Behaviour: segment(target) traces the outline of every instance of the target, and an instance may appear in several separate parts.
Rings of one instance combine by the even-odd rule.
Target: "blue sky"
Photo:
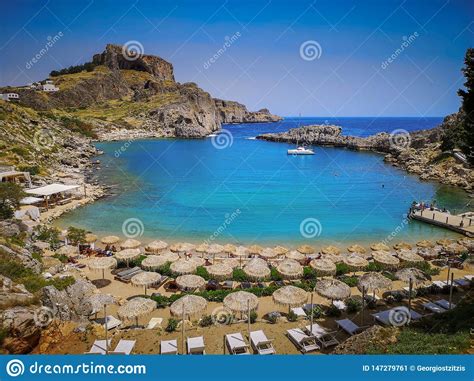
[[[35,1],[18,0],[3,3],[0,42],[0,85],[18,85],[45,78],[51,70],[89,61],[94,53],[101,52],[107,43],[123,43],[136,40],[142,45],[146,54],[156,54],[174,64],[176,81],[195,82],[216,97],[240,101],[252,109],[267,107],[273,112],[282,115],[329,116],[442,116],[456,111],[460,103],[456,91],[464,82],[460,71],[466,48],[474,46],[474,3],[470,1],[437,0],[415,1],[277,1],[144,1],[101,1],[97,0],[55,1]],[[49,38],[61,33],[62,37],[33,65],[27,64],[44,47]],[[316,49],[317,58],[302,56],[299,49],[305,42]],[[234,39],[224,53],[218,53],[228,38]],[[395,58],[389,63],[385,62],[392,54]],[[217,58],[213,63],[209,61],[215,54]]]

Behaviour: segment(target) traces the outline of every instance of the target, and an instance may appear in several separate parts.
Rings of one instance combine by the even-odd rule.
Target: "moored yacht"
[[[307,148],[303,146],[300,146],[295,149],[291,149],[287,150],[287,154],[290,155],[314,155],[314,151],[311,149]]]

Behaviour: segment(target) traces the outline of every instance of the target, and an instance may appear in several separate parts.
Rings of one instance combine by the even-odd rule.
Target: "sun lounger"
[[[451,282],[436,280],[438,281],[433,281],[433,283],[432,283],[435,287],[440,288],[442,289],[446,287],[450,287],[451,283]],[[456,283],[453,283],[453,287],[457,287]]]
[[[319,306],[317,304],[313,304],[307,303],[309,304],[304,304],[302,308],[303,308],[304,311],[308,314],[310,314],[312,310],[316,308],[317,307]]]
[[[106,318],[107,326],[107,330],[110,330],[119,327],[122,323],[122,321],[118,319],[111,315],[108,315]],[[105,321],[103,325],[105,329],[105,325],[106,327]]]
[[[198,337],[194,337],[190,338],[188,337],[186,342],[187,344],[187,353],[190,354],[205,354],[205,347],[204,340],[202,336]]]
[[[241,288],[244,289],[248,289],[252,287],[251,283],[249,282],[242,282],[241,284]]]
[[[438,305],[447,310],[449,310],[450,308],[449,303],[450,302],[444,299],[440,299],[442,300],[437,300],[433,302]],[[453,308],[457,306],[453,303],[451,303],[451,309]]]
[[[272,344],[272,340],[268,339],[263,331],[259,330],[260,331],[254,331],[250,332],[250,338],[252,347],[258,354],[263,355],[275,354],[276,352]]]
[[[151,318],[146,328],[147,329],[154,329],[157,325],[160,326],[163,320],[163,318],[159,318],[156,317],[152,318]]]
[[[131,279],[134,276],[144,271],[140,269],[138,269],[138,270],[128,274],[124,276],[118,277],[117,280],[128,283]]]
[[[248,345],[246,344],[244,339],[241,333],[239,332],[240,333],[236,333],[228,334],[225,336],[226,344],[230,354],[249,354]]]
[[[222,287],[224,289],[233,289],[234,283],[232,280],[228,280],[223,282]]]
[[[462,278],[460,279],[455,279],[454,282],[457,286],[462,287],[469,287],[471,283],[472,282],[466,279]]]
[[[178,347],[177,340],[162,340],[160,346],[160,352],[162,355],[167,354],[171,354],[173,355],[178,354]]]
[[[465,275],[464,278],[469,281],[474,281],[474,275]]]
[[[434,313],[442,313],[447,311],[447,310],[436,304],[432,302],[427,302],[422,304],[422,306],[426,309]]]
[[[131,273],[135,272],[140,269],[139,267],[135,267],[133,268],[125,269],[116,273],[116,276],[119,277],[125,276]]]
[[[294,343],[301,352],[306,353],[313,351],[319,350],[320,348],[316,342],[316,337],[305,334],[302,330],[297,328],[287,330],[287,334],[289,339]]]
[[[334,331],[329,331],[325,328],[316,323],[312,323],[312,331],[311,328],[311,324],[305,327],[307,333],[315,337],[322,346],[324,348],[326,348],[334,345],[338,345],[339,343],[335,336],[336,332]]]
[[[409,321],[414,320],[419,320],[422,316],[422,315],[413,310],[409,310],[405,306],[403,310],[400,308],[398,312],[396,307],[389,310],[382,311],[372,314],[375,320],[384,325],[392,325],[391,318],[397,324],[398,324],[399,317],[394,316],[397,314],[402,314],[409,311],[410,315],[410,318],[406,320],[405,324],[409,323]],[[390,317],[393,313],[393,318]]]
[[[95,340],[89,352],[85,352],[85,354],[106,354],[106,340]],[[107,342],[108,346],[110,346],[111,339],[110,341],[110,338]]]
[[[291,311],[299,318],[306,318],[307,316],[307,315],[302,307],[298,307],[294,308],[291,308]]]
[[[136,341],[134,340],[128,340],[120,339],[119,343],[117,345],[114,350],[114,351],[109,352],[109,354],[122,354],[129,355],[132,351],[135,345]]]
[[[362,327],[359,326],[349,319],[343,319],[341,320],[336,320],[336,324],[343,330],[347,333],[352,336],[360,332],[364,329],[367,328],[366,326]]]

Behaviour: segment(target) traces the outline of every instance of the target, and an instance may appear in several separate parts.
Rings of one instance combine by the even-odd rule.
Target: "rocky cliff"
[[[458,114],[447,116],[441,125],[431,130],[423,130],[408,132],[399,132],[391,134],[385,132],[366,137],[359,137],[343,135],[341,126],[327,125],[314,125],[295,128],[283,133],[274,133],[259,135],[256,139],[278,142],[324,146],[341,147],[354,150],[368,150],[385,154],[384,161],[418,175],[425,180],[432,179],[447,184],[461,187],[472,192],[474,185],[474,171],[467,164],[456,161],[451,152],[442,152],[440,148],[443,134],[445,130],[458,121]]]
[[[131,139],[141,137],[167,137],[200,138],[220,129],[222,123],[236,123],[269,122],[281,119],[265,109],[255,112],[248,111],[245,106],[235,102],[216,99],[193,83],[179,83],[175,81],[172,64],[159,57],[148,55],[130,55],[119,46],[109,44],[103,52],[94,56],[88,70],[54,76],[54,84],[59,87],[59,91],[48,93],[28,88],[8,89],[19,93],[20,97],[19,103],[34,110],[77,119],[89,124],[99,139]]]

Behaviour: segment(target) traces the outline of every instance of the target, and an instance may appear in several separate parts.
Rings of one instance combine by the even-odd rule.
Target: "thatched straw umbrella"
[[[207,251],[209,255],[215,255],[223,252],[224,251],[224,247],[222,245],[218,244],[210,244]]]
[[[410,250],[412,249],[412,245],[408,243],[404,242],[399,242],[393,246],[394,249],[398,251],[401,250]]]
[[[178,286],[179,287],[183,290],[188,291],[188,290],[193,291],[197,289],[199,289],[205,285],[206,283],[205,279],[200,276],[191,274],[184,274],[186,275],[181,275],[176,278],[176,282]]]
[[[276,304],[288,306],[288,310],[292,307],[300,306],[304,304],[307,300],[308,296],[307,292],[302,289],[301,288],[289,285],[290,286],[285,286],[276,290],[272,295],[272,299]]]
[[[310,262],[310,266],[315,270],[318,276],[331,276],[336,274],[336,265],[330,260],[326,258],[321,258],[319,259],[314,259]]]
[[[88,232],[85,236],[85,242],[89,244],[91,244],[97,241],[98,238],[97,235],[89,233]]]
[[[230,254],[234,254],[234,253],[236,250],[236,246],[232,244],[227,244],[225,245],[224,246],[224,250],[222,250],[226,253]]]
[[[224,306],[234,312],[245,312],[250,309],[252,311],[258,308],[258,298],[254,294],[244,291],[238,291],[229,294],[224,298],[223,302]]]
[[[349,286],[342,282],[338,280],[334,279],[323,279],[317,281],[315,288],[316,292],[320,295],[331,300],[342,300],[347,298],[351,295],[351,290]]]
[[[243,246],[238,246],[234,252],[233,251],[232,255],[240,257],[247,257],[251,254],[250,253],[249,249]]]
[[[427,240],[423,240],[416,243],[417,248],[418,247],[425,248],[433,248],[435,245],[431,242]]]
[[[126,240],[120,244],[121,249],[133,249],[137,248],[141,246],[141,242],[137,240],[133,239],[128,239]]]
[[[154,270],[158,269],[164,265],[168,262],[164,256],[156,255],[149,255],[141,262],[141,266],[143,269]]]
[[[371,250],[376,251],[384,251],[389,252],[390,250],[390,249],[386,244],[379,242],[380,243],[375,243],[370,246]]]
[[[127,302],[117,310],[117,314],[120,319],[124,320],[129,321],[134,319],[138,327],[138,319],[143,316],[147,315],[153,311],[156,307],[156,302],[151,299],[140,297],[135,297]]]
[[[196,262],[194,261],[183,259],[181,259],[177,261],[172,263],[170,267],[171,271],[174,273],[181,275],[194,273],[198,267]]]
[[[196,265],[196,267],[203,266],[205,265],[206,261],[204,258],[195,256],[191,256],[188,260],[194,262]]]
[[[100,310],[104,309],[105,306],[114,304],[117,302],[116,301],[115,297],[109,294],[96,293],[91,295],[88,300],[91,305],[93,314],[97,314]],[[104,313],[104,318],[107,316],[105,311]]]
[[[194,250],[195,252],[200,253],[207,253],[208,249],[209,249],[209,245],[205,243],[204,243],[197,245]]]
[[[285,254],[285,256],[286,258],[295,260],[300,262],[305,260],[307,256],[295,250],[294,250]]]
[[[259,256],[265,259],[272,259],[277,257],[279,255],[271,248],[267,248],[269,247],[265,248],[260,252]]]
[[[210,266],[206,268],[210,276],[214,279],[218,281],[222,281],[231,278],[233,271],[233,267],[229,266],[226,262],[221,262],[223,263],[217,263]],[[237,262],[237,267],[238,265],[238,261],[234,261]]]
[[[424,258],[425,260],[429,260],[437,258],[440,254],[441,252],[441,248],[439,245],[438,247],[432,248],[418,248],[417,250],[417,254]]]
[[[365,254],[367,251],[363,246],[356,244],[350,246],[346,249],[350,252],[353,253]]]
[[[322,254],[328,254],[339,255],[341,253],[340,249],[334,246],[331,245],[326,247],[321,250]]]
[[[286,247],[280,246],[275,246],[273,249],[274,252],[279,256],[286,255],[289,251]]]
[[[398,258],[385,251],[374,251],[372,254],[374,261],[380,264],[385,267],[390,268],[396,267],[398,266],[400,262]]]
[[[74,246],[66,245],[59,248],[56,253],[62,255],[71,256],[79,254],[79,251],[77,246]]]
[[[278,272],[286,279],[297,279],[302,277],[303,273],[303,268],[300,263],[294,260],[290,259],[285,259],[279,263],[277,267]]]
[[[356,254],[353,254],[346,256],[343,258],[343,262],[348,266],[350,270],[355,271],[361,270],[362,269],[368,266],[369,262],[367,260]]]
[[[147,288],[152,285],[157,283],[161,278],[161,274],[154,272],[145,271],[137,274],[132,277],[131,280],[132,285],[139,287],[144,287],[144,290],[146,296],[147,294]]]
[[[111,257],[97,257],[90,259],[87,263],[87,265],[91,270],[102,271],[102,279],[105,279],[105,270],[111,269],[116,267],[117,266],[117,262],[115,258]]]
[[[263,280],[269,277],[271,272],[266,262],[262,259],[258,258],[254,258],[245,266],[243,270],[247,276],[248,275],[251,278],[255,280]]]
[[[120,240],[120,238],[112,235],[113,236],[107,236],[102,238],[101,241],[104,244],[108,245],[112,245],[118,243]]]
[[[298,249],[296,250],[302,254],[309,255],[314,253],[315,252],[314,248],[310,246],[305,244],[306,245],[302,245],[297,248]]]
[[[166,242],[159,240],[161,241],[154,241],[150,243],[145,247],[145,251],[148,252],[156,254],[160,253],[168,247],[168,245]]]
[[[358,285],[358,289],[362,292],[364,288],[366,292],[373,292],[374,296],[377,291],[388,289],[392,286],[392,281],[388,278],[379,273],[375,272],[370,272],[363,275],[359,278]]]
[[[445,247],[445,251],[450,255],[458,255],[468,251],[466,247],[456,242],[450,244]]]
[[[396,278],[406,283],[412,282],[415,284],[421,284],[430,279],[424,272],[416,268],[404,268],[400,270],[398,270],[395,274]]]
[[[340,263],[344,261],[343,260],[345,256],[340,254],[325,254],[320,258],[325,259],[327,259],[331,261],[336,264],[336,263]]]
[[[184,317],[182,318],[200,315],[206,310],[207,305],[207,301],[203,297],[195,295],[185,295],[174,302],[170,307],[170,311],[173,316]]]
[[[129,261],[137,259],[141,254],[140,250],[138,249],[126,249],[118,252],[114,255],[117,260],[121,262],[126,262],[128,267]]]
[[[180,258],[179,254],[176,253],[171,251],[167,251],[159,255],[161,257],[165,259],[166,259],[167,262],[175,262],[179,260]]]
[[[233,269],[241,267],[240,266],[240,262],[238,259],[234,258],[227,258],[222,260],[222,263],[229,267]]]
[[[263,251],[263,247],[262,247],[259,245],[252,245],[248,247],[249,254],[254,255],[258,255]]]
[[[407,262],[411,263],[422,262],[424,261],[424,258],[419,255],[413,250],[410,250],[402,249],[397,253],[397,257],[403,262]]]
[[[191,251],[195,249],[195,245],[194,245],[190,243],[178,243],[170,245],[170,250],[174,252],[187,252]]]

